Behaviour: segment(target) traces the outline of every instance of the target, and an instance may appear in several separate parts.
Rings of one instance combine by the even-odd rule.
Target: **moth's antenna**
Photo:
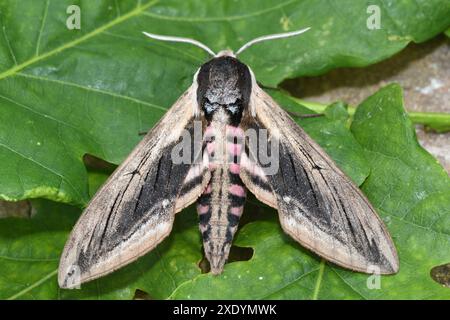
[[[189,43],[199,47],[208,52],[208,53],[213,56],[217,56],[216,55],[212,50],[202,43],[193,39],[189,38],[176,37],[172,36],[158,35],[145,32],[142,33],[153,39],[172,42],[178,42]]]
[[[248,42],[244,45],[236,52],[236,56],[254,44],[257,43],[269,40],[284,38],[295,36],[299,35],[311,29],[311,27],[308,27],[303,29],[291,32],[262,36],[254,39]]]

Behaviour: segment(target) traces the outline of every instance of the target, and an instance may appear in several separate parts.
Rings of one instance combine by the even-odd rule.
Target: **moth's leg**
[[[324,116],[324,113],[310,114],[302,114],[295,112],[286,110],[288,114],[294,117],[299,118],[313,118],[320,117]]]

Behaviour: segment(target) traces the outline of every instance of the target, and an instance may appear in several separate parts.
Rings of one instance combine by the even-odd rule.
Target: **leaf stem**
[[[14,300],[23,295],[27,293],[33,289],[37,287],[43,283],[57,274],[58,270],[55,270],[53,271],[42,278],[36,282],[28,286],[24,289],[17,293],[6,299],[8,300]]]
[[[408,112],[409,117],[414,124],[422,124],[427,128],[435,131],[439,133],[450,132],[450,113],[424,112]],[[320,103],[307,101],[290,96],[289,98],[315,112],[319,113],[323,113],[327,106]],[[350,116],[353,116],[357,108],[353,106],[348,106],[348,112]]]
[[[319,271],[315,286],[312,298],[312,300],[317,300],[318,298],[319,293],[323,277],[323,275],[325,267],[325,260],[323,259],[322,258],[320,263],[319,270]]]

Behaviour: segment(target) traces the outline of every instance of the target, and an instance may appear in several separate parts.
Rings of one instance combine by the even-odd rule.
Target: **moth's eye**
[[[239,113],[242,109],[242,104],[238,99],[235,103],[229,104],[227,106],[227,110],[233,114]]]
[[[203,107],[205,111],[206,114],[209,114],[213,112],[217,109],[218,105],[217,104],[213,104],[209,102],[210,101],[206,99],[206,100]]]

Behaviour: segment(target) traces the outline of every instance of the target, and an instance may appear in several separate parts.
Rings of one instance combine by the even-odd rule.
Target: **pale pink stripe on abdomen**
[[[243,187],[243,186],[236,184],[232,184],[229,188],[229,192],[234,195],[240,197],[245,197],[246,193],[244,188]]]

